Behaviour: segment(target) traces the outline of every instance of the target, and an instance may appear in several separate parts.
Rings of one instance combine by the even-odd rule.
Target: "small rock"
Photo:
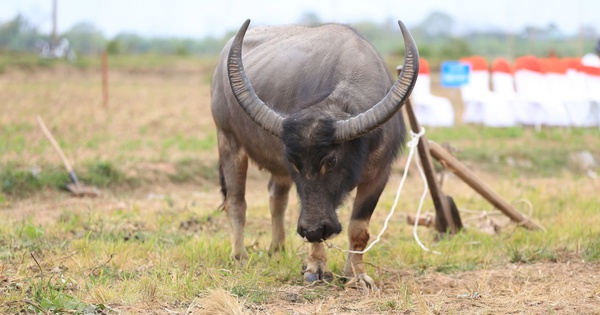
[[[285,297],[286,301],[291,302],[293,303],[298,301],[299,298],[297,293],[289,292],[288,292]]]

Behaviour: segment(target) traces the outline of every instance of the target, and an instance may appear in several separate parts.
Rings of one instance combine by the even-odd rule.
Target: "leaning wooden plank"
[[[480,180],[468,169],[446,150],[436,143],[430,140],[428,142],[431,155],[441,163],[447,167],[467,184],[487,200],[495,207],[508,216],[511,220],[524,227],[531,230],[544,229],[542,226],[534,222],[530,219],[524,216],[498,195],[489,187],[485,183]]]

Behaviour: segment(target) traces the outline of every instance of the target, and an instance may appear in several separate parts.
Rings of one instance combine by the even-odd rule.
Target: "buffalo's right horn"
[[[259,125],[264,129],[277,137],[281,137],[282,129],[282,125],[284,118],[264,103],[256,94],[244,70],[242,59],[242,44],[244,36],[250,23],[250,19],[247,19],[236,35],[229,51],[227,67],[229,80],[232,90],[237,101],[248,115]]]
[[[375,129],[384,123],[399,111],[408,98],[415,84],[418,72],[419,64],[419,56],[417,47],[411,35],[404,24],[400,20],[398,23],[403,35],[405,46],[405,56],[403,69],[401,75],[384,98],[374,106],[368,110],[360,114],[345,120],[336,121],[335,138],[337,142],[344,142],[357,138]]]

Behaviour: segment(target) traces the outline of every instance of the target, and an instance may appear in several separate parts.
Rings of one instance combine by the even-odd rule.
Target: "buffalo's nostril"
[[[322,227],[312,230],[304,230],[304,235],[300,235],[302,236],[307,240],[312,243],[315,242],[320,242],[324,240],[324,231]]]
[[[323,235],[322,240],[326,240],[340,233],[342,229],[341,225],[338,221],[334,223],[327,223],[323,225]]]
[[[299,226],[297,229],[297,233],[303,238],[306,238],[307,230]]]
[[[316,228],[307,228],[302,226],[298,226],[297,231],[299,235],[305,239],[310,242],[320,242],[326,240],[332,236],[341,233],[341,226],[339,223],[335,224],[331,224],[328,222],[326,222],[321,225],[317,225]]]
[[[323,232],[322,228],[313,229],[309,229],[305,228],[299,226],[297,230],[298,234],[302,237],[309,242],[318,242],[322,241],[323,237]]]

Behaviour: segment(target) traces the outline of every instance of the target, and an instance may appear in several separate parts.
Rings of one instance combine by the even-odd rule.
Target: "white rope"
[[[355,254],[364,254],[372,248],[374,244],[379,242],[388,225],[388,223],[394,213],[404,184],[407,177],[409,167],[415,152],[415,150],[421,137],[425,134],[425,129],[422,127],[419,133],[415,133],[411,131],[411,140],[406,144],[410,149],[405,167],[401,181],[397,190],[394,202],[392,207],[384,222],[384,226],[373,242],[362,251],[346,250],[340,248],[334,244],[324,241],[325,244],[330,248],[334,248],[343,252]],[[416,222],[418,221],[423,202],[427,192],[427,186],[423,171],[418,162],[417,164],[421,175],[425,183],[424,190],[420,203],[417,214]],[[415,225],[415,230],[414,235],[417,242],[425,251],[430,251],[420,241],[416,233],[416,223]],[[439,254],[439,252],[433,251],[433,253]]]
[[[423,203],[428,191],[427,180],[423,171],[421,163],[416,162],[420,174],[423,181],[424,188],[420,200],[415,220],[413,227],[413,236],[418,245],[425,251],[430,251],[420,240],[418,236],[417,229],[421,211],[422,209]],[[441,255],[441,252],[433,250],[432,253],[439,255]]]

